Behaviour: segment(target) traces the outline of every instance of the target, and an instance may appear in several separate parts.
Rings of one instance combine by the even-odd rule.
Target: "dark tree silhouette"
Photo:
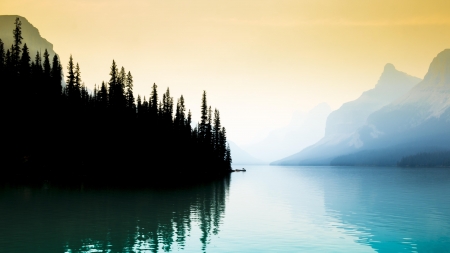
[[[2,159],[7,177],[35,180],[50,180],[54,182],[76,181],[119,184],[134,183],[150,184],[173,183],[175,178],[179,181],[212,178],[229,173],[231,169],[231,160],[229,148],[226,144],[225,128],[221,124],[219,111],[215,110],[213,115],[211,107],[207,105],[206,91],[203,92],[201,103],[201,122],[192,130],[192,116],[190,110],[186,116],[185,101],[183,95],[178,99],[174,116],[174,104],[168,87],[159,101],[157,86],[154,82],[149,99],[138,95],[136,106],[133,90],[133,77],[130,71],[126,72],[124,67],[118,68],[116,62],[112,61],[108,83],[103,83],[91,93],[82,82],[80,65],[74,62],[71,54],[67,65],[66,84],[62,89],[62,67],[56,54],[50,63],[49,53],[46,49],[42,56],[39,51],[32,62],[27,44],[21,48],[22,38],[20,19],[16,19],[14,32],[14,44],[5,52],[3,43],[0,39],[0,78],[7,94],[15,94],[5,97],[2,116],[7,126],[7,135],[2,143],[3,150]],[[151,172],[149,177],[139,176]],[[113,172],[110,168],[120,168]],[[17,97],[23,98],[17,101]]]

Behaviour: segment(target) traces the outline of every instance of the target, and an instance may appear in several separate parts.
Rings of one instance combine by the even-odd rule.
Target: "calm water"
[[[339,167],[284,167],[250,166],[245,173],[232,173],[231,178],[193,187],[174,190],[122,190],[62,189],[46,185],[39,187],[13,187],[3,186],[0,190],[0,252],[215,252],[425,252],[450,252],[450,169],[422,169]]]

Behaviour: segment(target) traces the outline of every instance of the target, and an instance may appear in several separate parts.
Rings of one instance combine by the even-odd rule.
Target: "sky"
[[[386,63],[393,63],[397,69],[421,78],[426,74],[429,64],[436,55],[450,45],[450,0],[376,0],[239,0],[217,1],[203,0],[180,1],[172,0],[24,0],[6,1],[2,0],[0,4],[0,15],[19,15],[27,18],[54,47],[65,67],[71,54],[80,65],[83,80],[90,89],[96,84],[109,80],[109,69],[113,59],[133,75],[135,93],[148,97],[152,84],[157,83],[161,95],[169,86],[175,101],[182,93],[195,121],[199,120],[201,95],[206,89],[209,105],[220,110],[222,123],[227,129],[228,138],[239,145],[245,145],[262,139],[270,130],[287,125],[295,111],[307,112],[320,103],[325,102],[336,110],[345,102],[356,99],[362,92],[374,87]]]

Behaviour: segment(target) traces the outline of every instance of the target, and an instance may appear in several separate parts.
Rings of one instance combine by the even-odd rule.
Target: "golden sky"
[[[112,59],[133,73],[135,84],[135,91],[148,97],[151,84],[156,83],[162,92],[169,86],[174,97],[184,94],[188,109],[193,110],[195,119],[199,119],[201,92],[206,89],[210,104],[220,109],[223,123],[227,127],[229,138],[240,144],[244,144],[262,136],[271,129],[288,123],[294,111],[308,111],[321,102],[327,102],[335,110],[343,103],[356,98],[364,91],[374,87],[386,63],[393,63],[397,69],[421,78],[425,75],[431,61],[440,51],[450,47],[450,0],[376,0],[226,0],[192,0],[188,1],[162,0],[0,0],[0,15],[20,15],[26,17],[54,47],[65,67],[71,54],[80,65],[83,79],[88,88],[107,80]]]

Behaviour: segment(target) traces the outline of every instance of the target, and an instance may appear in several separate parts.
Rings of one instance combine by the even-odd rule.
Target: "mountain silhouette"
[[[30,54],[33,59],[37,52],[40,52],[41,57],[47,48],[51,60],[55,54],[55,52],[53,49],[53,44],[49,42],[44,38],[40,34],[39,30],[34,26],[24,17],[16,15],[0,15],[0,36],[5,46],[5,50],[9,48],[13,43],[13,35],[14,23],[17,17],[20,18],[22,25],[22,30],[23,44],[26,43],[29,49]]]
[[[370,115],[403,96],[415,85],[419,83],[421,79],[409,75],[396,69],[393,64],[386,64],[383,72],[374,88],[365,92],[356,100],[345,103],[337,110],[331,113],[327,119],[325,137],[315,144],[295,154],[280,160],[273,162],[274,165],[328,165],[332,159],[340,155],[348,154],[356,151],[364,145],[359,136],[359,129],[365,126]],[[377,135],[376,130],[373,134]]]

